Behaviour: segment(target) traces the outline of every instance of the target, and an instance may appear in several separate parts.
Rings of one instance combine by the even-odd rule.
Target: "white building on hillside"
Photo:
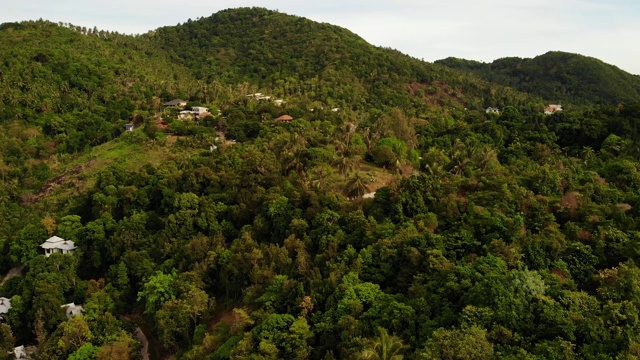
[[[209,112],[209,108],[199,106],[195,106],[191,108],[193,113],[196,117],[199,117],[201,114]]]
[[[8,312],[11,308],[11,300],[7,298],[3,297],[0,297],[0,321],[5,321],[6,319],[5,317]]]
[[[76,305],[76,304],[72,302],[72,303],[62,305],[61,308],[65,308],[65,313],[67,318],[72,318],[70,317],[81,315],[84,310],[82,305]]]
[[[48,258],[52,253],[72,254],[76,247],[73,241],[65,240],[57,236],[53,236],[45,241],[46,242],[40,245],[45,251],[45,254]]]

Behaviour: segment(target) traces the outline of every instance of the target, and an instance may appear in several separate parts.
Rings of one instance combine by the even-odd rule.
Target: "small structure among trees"
[[[8,312],[11,308],[11,300],[7,298],[3,297],[0,297],[0,322],[1,322],[5,321],[5,317]]]
[[[62,305],[61,304],[61,308],[65,308],[65,313],[67,318],[71,318],[82,314],[84,310],[82,305],[76,305],[74,302]]]
[[[63,239],[57,236],[52,236],[51,238],[47,239],[44,243],[40,245],[45,251],[45,256],[48,257],[52,254],[55,253],[69,254],[73,253],[76,247],[73,241]]]
[[[275,119],[275,121],[280,122],[289,122],[293,121],[293,117],[285,114]]]

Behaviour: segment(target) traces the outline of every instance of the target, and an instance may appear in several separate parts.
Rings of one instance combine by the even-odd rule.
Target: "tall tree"
[[[377,337],[368,339],[365,340],[364,348],[359,355],[359,359],[374,360],[401,360],[404,358],[403,353],[406,347],[398,337],[388,334],[387,330],[379,326]]]

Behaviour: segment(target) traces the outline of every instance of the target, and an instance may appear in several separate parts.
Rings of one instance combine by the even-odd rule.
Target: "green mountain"
[[[640,105],[620,104],[578,107],[545,116],[541,98],[478,77],[485,64],[459,61],[468,68],[462,71],[420,61],[389,49],[374,47],[345,29],[263,9],[236,9],[135,37],[43,21],[0,25],[0,265],[0,354],[9,354],[16,345],[27,345],[37,359],[145,359],[142,333],[152,359],[312,359],[399,358],[408,359],[633,359],[640,353]],[[195,120],[161,103],[176,96],[217,111]],[[41,245],[53,236],[63,237],[65,253],[45,255]],[[281,103],[246,96],[257,92],[285,100]],[[83,316],[71,316],[69,303],[83,305]],[[488,105],[500,107],[500,111],[484,112]],[[136,127],[124,132],[125,121]]]
[[[595,58],[563,52],[550,52],[533,58],[525,58],[511,57],[499,59],[491,63],[486,63],[449,57],[435,62],[442,65],[479,76],[491,82],[504,85],[539,96],[551,102],[576,103],[584,104],[589,103],[596,103],[616,105],[620,103],[632,103],[640,101],[640,76],[631,74]]]
[[[163,102],[179,97],[233,113],[234,105],[247,100],[246,93],[261,92],[286,99],[289,113],[302,117],[311,108],[339,108],[354,118],[374,120],[385,114],[398,111],[412,118],[429,118],[498,103],[522,105],[530,101],[530,96],[441,66],[423,62],[393,50],[374,47],[346,29],[260,8],[242,8],[218,12],[209,17],[175,26],[161,28],[141,36],[129,36],[107,31],[44,21],[0,24],[0,53],[0,149],[3,163],[23,168],[10,174],[21,186],[35,191],[46,179],[49,169],[31,159],[45,160],[56,154],[75,154],[110,140],[124,132],[124,123],[135,122],[138,126],[159,114]],[[249,132],[256,134],[257,124],[254,120],[241,129],[232,129],[233,135],[243,138]],[[282,109],[270,108],[270,116],[279,116]]]
[[[205,18],[175,26],[159,28],[143,37],[167,52],[177,62],[193,70],[195,76],[203,82],[230,84],[249,83],[260,89],[267,89],[277,96],[298,96],[307,100],[356,109],[368,108],[401,107],[410,113],[414,109],[450,107],[482,108],[487,97],[507,98],[514,103],[523,103],[526,97],[504,88],[493,86],[474,77],[463,76],[442,66],[423,62],[390,49],[372,46],[357,35],[343,28],[260,8],[242,8],[222,11]]]
[[[82,28],[67,24],[56,24],[44,21],[18,23],[7,23],[0,25],[0,50],[3,55],[0,64],[0,97],[3,105],[0,110],[0,122],[19,119],[35,121],[43,114],[56,113],[66,113],[86,110],[106,116],[111,121],[125,118],[134,109],[151,103],[154,96],[162,97],[185,94],[192,82],[190,72],[169,60],[163,52],[157,50],[134,37],[111,32]]]

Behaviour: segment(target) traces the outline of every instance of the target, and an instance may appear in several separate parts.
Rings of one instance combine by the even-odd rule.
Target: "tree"
[[[190,321],[189,314],[186,314],[184,304],[179,300],[171,300],[164,303],[160,309],[155,314],[155,318],[157,323],[158,337],[166,349],[174,351],[178,349],[190,341]]]
[[[378,336],[372,339],[366,339],[364,347],[359,356],[360,359],[373,360],[402,360],[404,350],[406,347],[398,337],[388,334],[387,330],[381,327],[378,327]]]
[[[63,334],[59,342],[59,346],[63,348],[64,351],[68,353],[70,350],[74,351],[78,349],[86,342],[90,341],[93,337],[88,325],[83,316],[74,316],[62,324],[62,332]]]
[[[421,356],[427,359],[473,360],[491,359],[494,353],[493,346],[486,338],[487,333],[485,329],[477,327],[472,327],[464,329],[455,329],[449,330],[442,328],[435,331],[427,342]]]
[[[357,173],[351,177],[347,182],[345,186],[345,192],[348,197],[360,198],[366,193],[370,191],[368,186],[366,185],[367,179],[360,174],[361,173]]]
[[[175,298],[175,291],[173,284],[177,277],[175,270],[172,273],[168,274],[158,271],[146,281],[141,290],[138,294],[137,299],[139,301],[144,301],[146,314],[153,314],[157,312],[164,303]]]
[[[122,360],[137,359],[135,352],[137,341],[132,338],[130,334],[122,330],[121,330],[115,339],[115,340],[108,343],[99,348],[96,353],[96,360]]]
[[[74,352],[70,354],[67,360],[93,360],[96,358],[95,356],[98,349],[96,346],[89,342],[85,342],[83,345]]]
[[[43,219],[42,217],[41,223],[46,230],[48,234],[48,236],[52,236],[55,232],[57,225],[55,220],[56,219],[49,215],[46,215]]]
[[[10,358],[5,354],[12,352],[14,348],[15,344],[15,339],[12,332],[10,327],[4,323],[0,323],[0,359],[6,359]]]
[[[36,225],[34,224],[29,224],[23,228],[15,239],[11,242],[10,249],[10,258],[13,263],[17,264],[26,263],[30,260],[38,255],[38,246],[46,239],[47,231],[41,224]]]

